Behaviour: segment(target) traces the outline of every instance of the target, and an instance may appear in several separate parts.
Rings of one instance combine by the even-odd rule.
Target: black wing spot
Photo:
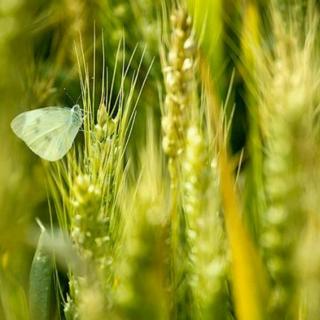
[[[44,138],[47,143],[49,143],[52,139],[49,135],[45,135]]]

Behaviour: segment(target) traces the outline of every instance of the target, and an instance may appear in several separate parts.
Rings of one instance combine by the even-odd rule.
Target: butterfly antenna
[[[66,88],[64,88],[64,92],[66,96],[70,99],[73,105],[77,104],[77,101],[75,104],[75,101],[73,97],[67,92]]]
[[[76,103],[77,105],[82,95],[81,92],[77,98]]]

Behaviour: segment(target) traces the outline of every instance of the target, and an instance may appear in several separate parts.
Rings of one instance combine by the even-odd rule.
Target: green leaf
[[[30,274],[29,302],[30,306],[30,315],[31,319],[43,320],[47,320],[51,319],[51,308],[53,289],[53,265],[52,254],[44,249],[46,239],[48,236],[47,232],[44,227],[41,226],[41,232],[38,243],[37,248],[32,264]]]

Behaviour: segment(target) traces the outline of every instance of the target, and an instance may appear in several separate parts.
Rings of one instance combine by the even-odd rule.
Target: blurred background
[[[48,106],[72,106],[79,99],[81,92],[75,47],[82,44],[88,65],[92,68],[94,61],[98,75],[102,67],[102,58],[104,49],[107,69],[112,71],[117,63],[128,62],[135,51],[128,75],[132,75],[141,62],[141,67],[137,87],[140,88],[151,65],[152,67],[139,102],[138,111],[129,147],[134,155],[145,142],[146,118],[150,111],[157,120],[155,125],[160,135],[161,100],[163,99],[164,89],[160,58],[160,49],[162,20],[175,2],[154,0],[0,0],[0,203],[0,319],[5,319],[4,306],[13,315],[12,319],[23,319],[28,307],[26,295],[30,268],[35,249],[29,240],[29,233],[36,229],[35,218],[39,218],[45,224],[49,223],[48,191],[46,181],[45,164],[24,145],[13,133],[10,128],[10,121],[19,113],[36,108]],[[269,27],[268,15],[265,10],[265,1],[246,1],[236,0],[216,1],[194,1],[200,17],[207,11],[212,15],[203,36],[204,51],[207,55],[217,88],[217,95],[224,101],[233,73],[234,75],[232,101],[236,104],[230,134],[230,149],[232,154],[238,154],[247,143],[248,123],[247,88],[239,65],[242,58],[241,31],[246,21],[244,17],[248,3],[254,3],[266,34]],[[120,86],[121,72],[116,76],[115,87]],[[102,86],[98,76],[95,80],[97,87]],[[273,39],[269,39],[263,45],[271,45]],[[124,40],[125,46],[118,46]],[[284,9],[287,4],[283,1]]]

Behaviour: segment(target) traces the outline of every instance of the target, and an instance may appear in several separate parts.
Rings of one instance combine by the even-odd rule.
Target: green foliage
[[[36,251],[33,260],[30,271],[29,299],[30,315],[30,319],[36,319],[43,320],[52,319],[53,275],[54,266],[53,262],[53,258],[51,254],[45,251],[44,244],[45,240],[47,236],[47,231],[43,228],[40,235]]]
[[[0,156],[0,319],[83,319],[87,320],[118,319],[230,319],[246,320],[283,319],[318,320],[320,295],[319,206],[320,187],[319,146],[320,65],[319,52],[319,10],[317,1],[232,1],[210,0],[182,1],[120,0],[49,0],[0,0],[0,137],[2,145]],[[71,105],[79,102],[84,114],[83,125],[70,152],[61,160],[51,163],[38,159],[9,130],[12,118],[20,112],[49,105]],[[36,217],[45,225],[37,242]]]

